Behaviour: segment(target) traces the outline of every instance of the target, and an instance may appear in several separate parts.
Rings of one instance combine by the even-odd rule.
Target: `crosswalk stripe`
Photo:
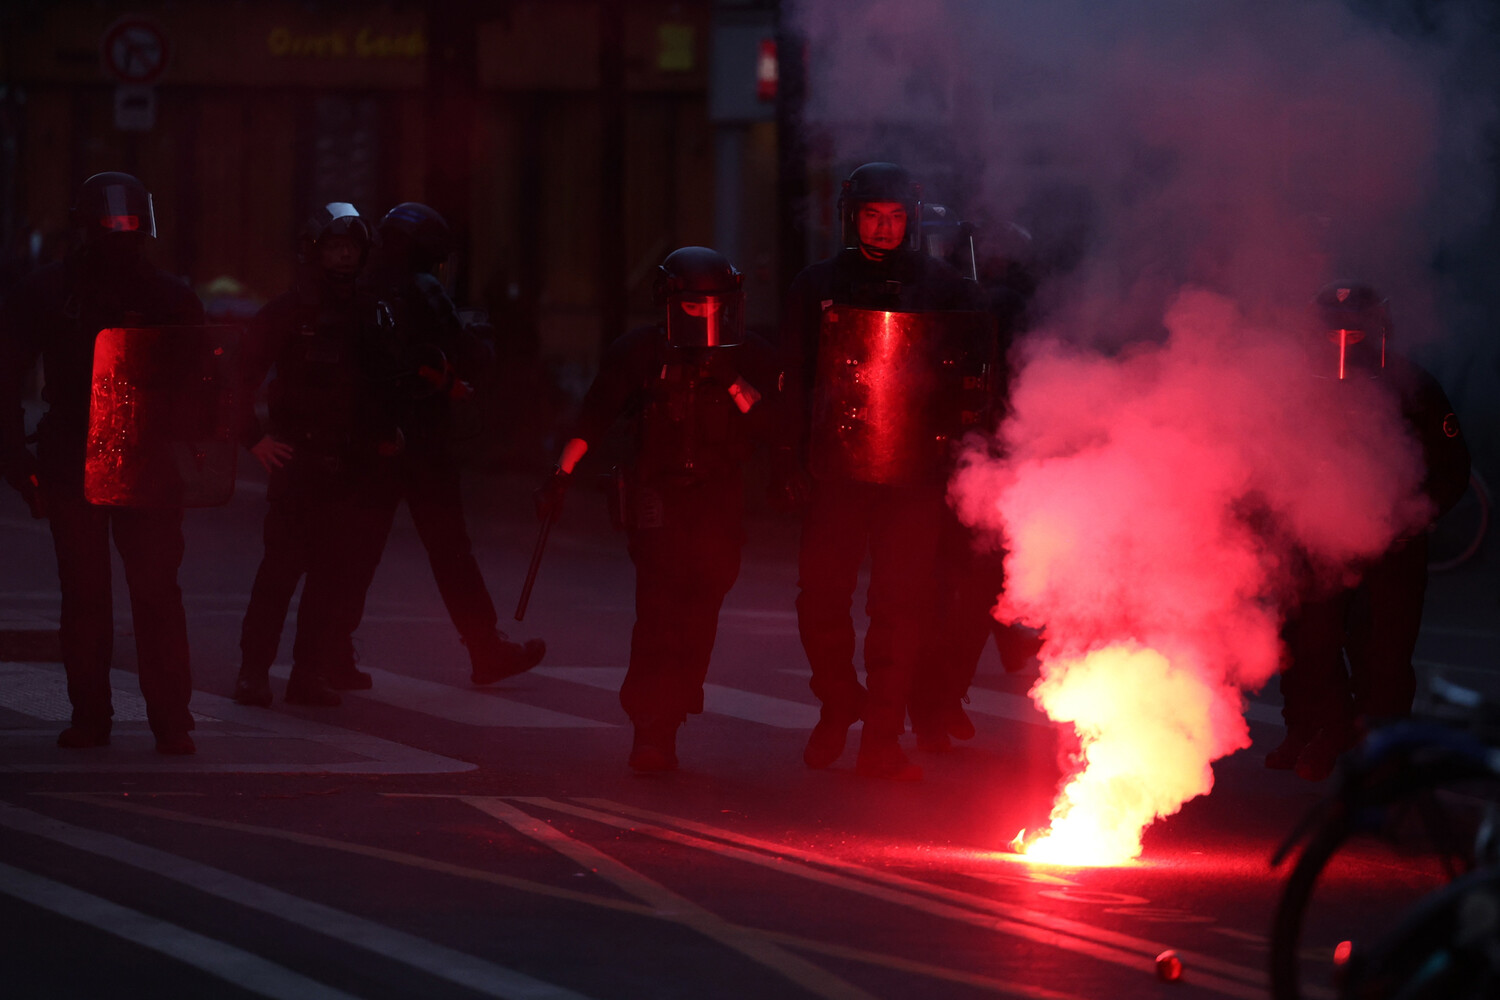
[[[457,687],[451,684],[423,680],[387,670],[365,666],[361,668],[372,675],[372,689],[346,693],[454,722],[481,727],[598,728],[611,728],[614,723],[562,713],[502,697],[490,689]],[[290,668],[281,664],[271,670],[274,677],[286,678]]]
[[[99,751],[66,751],[51,749],[52,733],[46,734],[47,751],[28,760],[16,753],[0,754],[0,773],[115,773],[120,772],[422,774],[453,773],[475,770],[477,765],[366,734],[279,711],[238,705],[226,697],[195,690],[192,697],[195,717],[213,724],[199,727],[194,735],[201,753],[187,756],[155,754],[149,733],[116,730],[110,747]],[[230,759],[213,744],[234,739],[282,740],[301,745],[288,754],[286,746],[252,760]],[[5,671],[21,679],[16,689],[24,691],[27,671],[36,685],[46,686],[60,672],[56,664],[6,663]],[[35,730],[0,729],[0,746],[34,746],[38,739]],[[139,688],[137,675],[113,669],[109,675],[115,696]],[[28,702],[15,707],[6,698],[11,688],[0,688],[0,707],[28,714]]]
[[[243,950],[72,887],[22,870],[0,863],[0,892],[54,913],[88,925],[157,952],[262,996],[284,1000],[356,1000],[352,995],[327,986]]]
[[[22,808],[0,803],[0,825],[120,862],[191,887],[199,891],[313,931],[491,997],[513,1000],[583,1000],[580,994],[342,910],[309,900],[204,864],[113,835],[70,824]]]
[[[704,684],[704,711],[784,729],[810,729],[818,722],[819,708],[813,705],[715,684]],[[606,667],[549,667],[533,669],[532,673],[560,680],[569,681],[604,690],[619,690],[626,674],[626,668]]]

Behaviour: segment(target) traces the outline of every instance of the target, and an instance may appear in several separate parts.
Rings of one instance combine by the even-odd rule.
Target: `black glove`
[[[572,475],[557,468],[533,494],[537,518],[542,521],[554,520],[562,514],[566,494],[572,479]]]
[[[811,497],[812,487],[811,480],[802,463],[791,448],[779,448],[771,455],[767,495],[768,504],[774,511],[785,513],[797,511],[805,507]]]

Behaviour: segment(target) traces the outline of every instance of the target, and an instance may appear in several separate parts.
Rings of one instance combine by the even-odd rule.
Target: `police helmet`
[[[447,259],[453,248],[451,228],[439,212],[424,204],[415,202],[403,202],[390,210],[381,220],[378,228],[383,241],[393,244],[404,240],[409,247],[412,266],[419,270],[427,270]]]
[[[743,275],[719,252],[705,247],[691,246],[678,249],[667,256],[659,267],[654,289],[657,303],[665,307],[667,342],[676,347],[717,347],[738,345],[743,339],[744,310]]]
[[[1330,374],[1336,371],[1338,379],[1346,379],[1356,370],[1370,377],[1377,377],[1386,364],[1387,340],[1392,331],[1389,303],[1373,286],[1355,281],[1335,281],[1323,287],[1314,298],[1313,306],[1315,334],[1321,342],[1333,345],[1336,367],[1330,362]]]
[[[843,246],[854,247],[859,245],[858,229],[856,220],[859,207],[869,202],[896,202],[902,204],[907,214],[906,245],[913,249],[920,248],[921,217],[922,213],[921,188],[906,169],[896,164],[887,162],[871,162],[856,168],[842,184],[838,207],[842,228]]]
[[[111,233],[137,233],[147,237],[157,237],[152,197],[140,180],[129,174],[118,172],[102,172],[85,179],[76,194],[70,214],[71,223],[89,240]]]
[[[375,231],[352,204],[345,202],[329,202],[319,207],[304,223],[298,239],[298,260],[302,263],[316,263],[318,246],[323,240],[336,236],[346,236],[352,238],[361,249],[361,264],[365,259],[370,248],[376,241]]]

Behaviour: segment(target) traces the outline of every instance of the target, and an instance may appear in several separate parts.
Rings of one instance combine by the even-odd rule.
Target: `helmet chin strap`
[[[860,241],[859,248],[866,257],[877,263],[885,261],[891,254],[894,250],[876,247],[870,244]]]

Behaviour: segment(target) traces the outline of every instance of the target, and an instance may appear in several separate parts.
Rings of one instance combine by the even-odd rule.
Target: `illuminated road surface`
[[[521,635],[544,635],[552,648],[542,670],[476,691],[404,514],[377,582],[359,645],[376,687],[331,710],[286,709],[256,710],[230,703],[238,624],[255,559],[260,505],[252,489],[225,511],[192,513],[184,577],[194,648],[199,755],[172,759],[154,755],[134,683],[131,641],[118,640],[116,737],[108,749],[62,752],[52,742],[68,711],[57,664],[0,663],[0,917],[5,924],[7,996],[532,997],[1263,997],[1267,930],[1278,882],[1267,861],[1278,839],[1315,800],[1319,789],[1260,767],[1260,755],[1281,736],[1269,702],[1251,711],[1257,748],[1218,765],[1219,790],[1148,832],[1143,862],[1121,869],[1033,869],[996,848],[1045,820],[1057,774],[1058,735],[1024,699],[1028,678],[1005,675],[989,653],[970,707],[980,736],[949,755],[918,754],[928,778],[915,786],[866,781],[852,774],[853,749],[829,772],[809,772],[799,761],[806,730],[815,717],[792,617],[792,533],[783,521],[756,524],[741,581],[727,604],[703,714],[680,735],[681,773],[641,778],[623,766],[630,736],[615,698],[631,622],[628,560],[587,496],[578,496],[548,558]],[[1342,929],[1364,924],[1432,882],[1422,859],[1364,856],[1335,877],[1333,902],[1314,930],[1314,967]],[[12,620],[45,618],[56,606],[49,540],[8,495],[0,509],[0,541],[14,554],[0,581],[0,606]],[[532,532],[516,487],[476,529],[490,583],[503,610],[513,603]],[[1425,646],[1462,659],[1462,642],[1494,643],[1483,627],[1465,638],[1468,597],[1459,592],[1428,615],[1441,624]],[[1182,982],[1158,982],[1152,959],[1169,947],[1185,960]]]

